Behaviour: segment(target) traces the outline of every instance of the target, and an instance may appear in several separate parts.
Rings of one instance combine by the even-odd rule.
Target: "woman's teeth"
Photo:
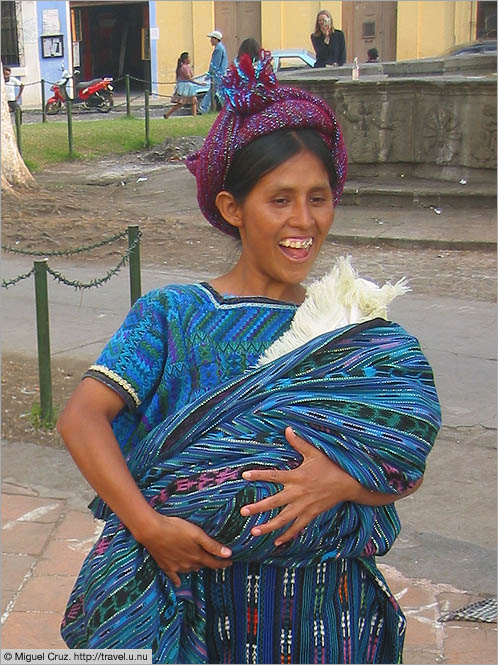
[[[309,238],[304,240],[286,239],[279,242],[280,246],[299,249],[308,249],[313,243],[313,238]]]

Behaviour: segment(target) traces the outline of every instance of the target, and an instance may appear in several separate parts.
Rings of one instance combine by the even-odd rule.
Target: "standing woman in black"
[[[311,40],[316,56],[316,62],[314,67],[324,67],[327,65],[335,65],[342,66],[346,61],[346,51],[344,33],[340,30],[334,28],[332,18],[330,14],[327,10],[321,10],[317,15],[314,33],[311,34]]]

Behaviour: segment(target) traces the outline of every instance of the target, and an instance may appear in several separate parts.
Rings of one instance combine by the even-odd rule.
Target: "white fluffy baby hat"
[[[290,328],[270,346],[259,360],[257,365],[263,365],[283,355],[325,332],[329,332],[350,324],[359,323],[376,318],[387,318],[387,306],[397,296],[409,291],[404,277],[393,285],[388,282],[381,287],[371,281],[360,278],[351,264],[351,256],[338,258],[332,271],[321,279],[314,282],[308,287],[304,303],[297,309]]]

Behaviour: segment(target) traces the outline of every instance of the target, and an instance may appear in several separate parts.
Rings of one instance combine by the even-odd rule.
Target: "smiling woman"
[[[313,130],[299,129],[290,131],[284,130],[256,140],[237,153],[227,174],[225,188],[216,198],[216,204],[222,215],[239,233],[242,243],[241,257],[234,269],[229,273],[211,282],[216,289],[241,295],[263,295],[279,300],[300,303],[304,297],[304,290],[301,284],[309,272],[333,221],[334,213],[332,187],[336,182],[335,167],[330,158],[330,152],[321,139]]]
[[[201,148],[186,163],[197,180],[199,208],[211,224],[241,241],[241,254],[233,270],[209,282],[158,288],[139,299],[74,393],[59,420],[59,430],[81,471],[99,494],[92,507],[95,515],[107,521],[101,536],[83,564],[62,622],[62,635],[70,648],[152,648],[154,663],[401,663],[406,620],[374,561],[393,544],[400,527],[393,503],[416,490],[422,481],[426,460],[439,426],[439,407],[430,368],[415,338],[386,320],[389,300],[404,291],[403,284],[379,286],[358,278],[346,260],[339,261],[330,276],[306,290],[303,285],[331,226],[346,176],[346,152],[334,113],[322,100],[297,89],[278,86],[266,51],[256,63],[241,55],[224,79],[225,104]]]

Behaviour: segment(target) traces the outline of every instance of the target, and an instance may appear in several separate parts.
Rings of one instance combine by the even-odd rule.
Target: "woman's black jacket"
[[[316,62],[314,67],[325,67],[326,64],[335,64],[341,66],[346,62],[346,50],[344,34],[341,30],[336,29],[330,36],[329,44],[326,44],[322,33],[317,37],[313,32],[311,39],[316,56]]]

